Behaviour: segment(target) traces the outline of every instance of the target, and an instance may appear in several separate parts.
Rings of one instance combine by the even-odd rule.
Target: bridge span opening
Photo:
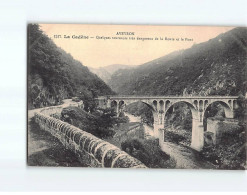
[[[125,105],[124,113],[125,112],[126,112],[133,115],[141,118],[141,123],[146,124],[149,126],[153,127],[154,123],[154,120],[153,113],[155,110],[149,105],[141,101],[136,101],[138,102],[129,103],[131,104]]]
[[[177,142],[175,143],[181,142],[188,146],[191,144],[192,132],[192,112],[190,106],[188,105],[184,102],[178,102],[171,106],[170,107],[165,113],[163,117],[164,117],[164,126],[165,132],[163,137],[164,141]]]
[[[210,108],[215,107],[216,103],[220,104],[224,110],[225,116],[227,118],[234,118],[234,110],[236,106],[236,101],[238,97],[234,96],[190,96],[186,97],[182,96],[159,96],[155,97],[147,96],[106,96],[108,97],[99,99],[99,105],[102,105],[106,107],[114,107],[117,115],[128,105],[135,102],[141,102],[148,106],[147,107],[151,109],[153,117],[153,122],[154,136],[159,139],[161,145],[164,141],[164,131],[161,130],[165,128],[165,122],[170,112],[176,110],[176,106],[182,104],[186,105],[189,109],[191,113],[191,123],[187,121],[188,124],[191,124],[191,129],[192,133],[191,140],[191,147],[199,151],[203,148],[204,144],[204,139],[205,121],[207,117],[207,113]]]

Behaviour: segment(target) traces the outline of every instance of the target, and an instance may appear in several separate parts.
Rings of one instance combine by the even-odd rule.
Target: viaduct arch
[[[192,115],[192,132],[191,147],[199,152],[203,148],[204,142],[204,133],[203,120],[206,109],[211,105],[216,102],[220,103],[224,109],[226,118],[234,118],[234,110],[237,106],[237,96],[175,96],[107,96],[98,98],[99,103],[99,107],[103,108],[115,106],[115,110],[118,115],[124,106],[135,102],[140,101],[147,105],[151,108],[153,112],[154,124],[154,136],[159,139],[161,145],[164,138],[164,131],[161,129],[164,128],[165,119],[167,111],[174,105],[181,102],[187,104],[191,111]]]

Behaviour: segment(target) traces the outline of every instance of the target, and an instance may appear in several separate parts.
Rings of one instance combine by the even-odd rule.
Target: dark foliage
[[[115,133],[113,129],[114,125],[116,125],[120,123],[126,122],[126,119],[117,117],[113,110],[114,109],[102,109],[99,111],[97,111],[92,114],[88,113],[82,109],[78,107],[67,107],[62,110],[61,116],[61,120],[62,120],[71,124],[75,126],[100,138],[112,137]]]
[[[97,107],[97,100],[95,99],[97,96],[96,92],[95,94],[94,91],[85,91],[83,92],[79,92],[78,97],[79,99],[83,101],[84,106],[84,110],[91,113],[95,111]]]
[[[164,141],[166,142],[170,142],[174,143],[179,144],[179,142],[184,141],[186,138],[183,136],[175,133],[171,131],[167,131],[165,132]]]
[[[141,118],[142,122],[147,124],[151,126],[153,125],[153,120],[154,122],[153,116],[152,109],[148,106],[145,104],[141,102],[135,102],[126,106],[126,111],[131,114],[135,116],[141,116]]]
[[[246,166],[246,151],[247,147],[246,142],[246,136],[244,131],[242,134],[232,134],[230,135],[226,134],[222,137],[221,142],[218,146],[213,145],[204,147],[202,151],[200,153],[200,157],[218,166],[219,169],[228,169],[232,170],[241,169],[245,169],[244,166]]]
[[[237,104],[238,106],[235,110],[235,117],[239,119],[241,123],[245,123],[247,126],[247,122],[245,117],[247,116],[247,99],[245,99],[245,97],[241,95],[240,95],[238,99],[237,100]]]
[[[161,150],[158,144],[158,140],[144,140],[136,139],[132,139],[124,142],[122,142],[121,147],[122,149],[134,157],[138,159],[142,162],[147,166],[151,168],[174,168],[175,166],[175,162],[172,162],[169,155],[168,155],[162,151]]]
[[[72,56],[56,46],[54,42],[44,34],[37,24],[30,24],[28,27],[28,71],[29,103],[28,101],[29,108],[35,108],[52,105],[60,104],[62,99],[69,98],[73,96],[82,95],[88,98],[94,97],[98,95],[111,94],[114,92],[100,79],[94,74],[89,71],[87,67],[83,66],[80,61],[74,60]]]
[[[183,129],[190,131],[191,131],[192,127],[192,116],[190,108],[184,103],[182,101],[181,103],[177,103],[174,105],[167,111],[165,119],[166,119],[165,123],[167,127],[168,126],[173,125],[174,127],[179,126]]]
[[[155,95],[181,95],[186,94],[213,95],[239,95],[240,93],[245,94],[246,90],[247,77],[246,52],[247,28],[236,28],[204,43],[197,44],[188,49],[175,52],[160,58],[139,66],[138,68],[131,70],[120,70],[114,73],[108,84],[112,87],[112,89],[121,94]]]

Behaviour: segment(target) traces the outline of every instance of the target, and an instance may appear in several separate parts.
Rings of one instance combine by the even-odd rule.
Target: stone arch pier
[[[224,109],[226,118],[234,118],[234,110],[237,106],[237,96],[187,96],[189,97],[181,96],[107,96],[98,98],[99,103],[99,107],[105,108],[110,107],[114,105],[116,113],[119,114],[122,108],[126,105],[139,101],[143,102],[151,108],[153,112],[154,124],[154,137],[159,138],[160,144],[163,142],[164,136],[164,131],[159,130],[164,128],[165,119],[167,111],[175,104],[181,102],[187,104],[191,111],[192,115],[192,132],[191,147],[199,152],[203,148],[204,142],[204,134],[203,119],[206,109],[212,104],[216,102],[220,103]]]

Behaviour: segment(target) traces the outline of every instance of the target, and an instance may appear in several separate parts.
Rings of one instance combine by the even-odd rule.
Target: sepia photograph
[[[27,27],[27,160],[27,166],[52,167],[114,168],[165,169],[197,169],[246,170],[247,138],[247,27],[219,26],[177,26],[143,25],[54,24],[31,23]]]

